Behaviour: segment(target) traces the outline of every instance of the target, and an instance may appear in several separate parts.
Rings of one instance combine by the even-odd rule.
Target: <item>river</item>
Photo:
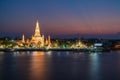
[[[33,51],[31,52],[27,51],[25,52],[0,52],[0,80],[120,80],[120,51],[102,52],[84,52],[66,51],[50,51],[46,52],[42,51]]]

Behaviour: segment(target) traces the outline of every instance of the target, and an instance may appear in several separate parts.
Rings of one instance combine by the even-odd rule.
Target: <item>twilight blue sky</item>
[[[86,35],[91,34],[98,35],[111,34],[115,34],[120,32],[120,0],[0,0],[0,33],[8,33],[19,34],[32,35],[34,31],[35,25],[36,20],[38,19],[40,23],[41,33],[44,34],[49,35],[47,34],[56,35],[66,35],[81,34]]]

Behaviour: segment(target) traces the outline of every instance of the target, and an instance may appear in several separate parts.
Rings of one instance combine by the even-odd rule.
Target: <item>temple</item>
[[[22,36],[22,43],[25,43],[24,33]]]
[[[37,20],[36,25],[35,32],[30,41],[31,44],[35,46],[40,46],[40,47],[44,46],[44,35],[41,35],[40,32],[39,22]]]
[[[17,44],[20,46],[33,47],[40,47],[49,46],[50,48],[51,45],[50,34],[46,40],[45,41],[44,35],[41,35],[40,30],[40,28],[38,20],[37,20],[35,29],[34,34],[35,35],[32,35],[31,39],[26,39],[26,41],[24,35],[22,35],[22,39],[17,41]]]

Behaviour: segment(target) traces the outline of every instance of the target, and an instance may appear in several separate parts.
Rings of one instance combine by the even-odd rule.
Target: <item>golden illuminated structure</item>
[[[51,46],[51,39],[49,34],[48,39],[47,38],[45,43],[47,46]]]
[[[37,20],[36,25],[35,31],[34,35],[33,35],[31,40],[30,43],[35,46],[40,46],[40,47],[44,46],[44,35],[41,36],[40,31],[39,22]]]
[[[17,40],[16,43],[18,46],[16,47],[21,46],[22,46],[26,43],[25,40],[24,34],[23,33],[22,38],[21,40]]]
[[[50,36],[48,36],[48,40],[47,38],[45,43],[44,37],[45,36],[40,34],[40,28],[38,20],[36,23],[35,31],[33,32],[35,32],[31,39],[26,39],[25,41],[25,37],[26,36],[22,35],[22,39],[15,42],[19,45],[18,46],[32,47],[44,47],[44,45],[49,46],[50,48],[51,44]]]
[[[25,43],[25,38],[23,33],[22,38],[22,43]]]
[[[81,40],[78,40],[75,45],[74,43],[71,47],[72,48],[86,48],[88,47],[84,44],[83,44]]]

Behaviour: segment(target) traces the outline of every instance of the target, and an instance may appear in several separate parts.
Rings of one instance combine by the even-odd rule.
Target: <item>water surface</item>
[[[102,52],[104,53],[98,52],[94,53],[88,52],[84,52],[66,51],[50,51],[46,52],[40,51],[35,51],[31,52],[27,51],[28,52],[0,52],[0,80],[120,80],[120,51],[108,52]]]

